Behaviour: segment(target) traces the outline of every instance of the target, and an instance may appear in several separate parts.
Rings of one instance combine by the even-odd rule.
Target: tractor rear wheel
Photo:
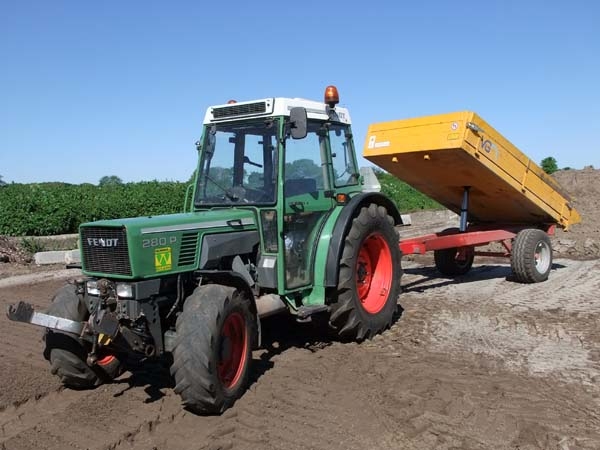
[[[394,227],[394,222],[384,207],[371,203],[368,207],[363,207],[354,219],[351,227],[345,238],[339,272],[336,301],[332,306],[330,322],[341,338],[361,340],[368,339],[388,328],[391,324],[397,310],[397,301],[400,291],[400,282],[402,274],[401,263],[401,254],[398,235]]]
[[[256,331],[255,318],[251,311],[250,300],[234,288],[215,284],[211,284],[198,287],[187,299],[176,323],[177,338],[173,352],[173,361],[171,371],[176,383],[175,390],[181,397],[185,407],[194,412],[204,414],[221,413],[232,405],[245,391],[249,380],[252,345]]]
[[[51,365],[51,372],[60,378],[65,386],[75,388],[90,388],[112,380],[121,373],[121,363],[115,355],[109,353],[101,354],[96,364],[91,368],[86,362],[88,353],[91,348],[89,343],[83,341],[74,334],[47,329],[45,336],[45,346],[44,355]],[[81,296],[77,294],[75,285],[67,284],[57,292],[47,312],[51,315],[76,321],[85,321],[89,315]]]
[[[524,229],[519,232],[513,241],[511,257],[511,267],[517,281],[524,283],[533,283],[545,281],[548,277],[552,266],[553,256],[553,252],[550,240],[546,232],[539,229]]]

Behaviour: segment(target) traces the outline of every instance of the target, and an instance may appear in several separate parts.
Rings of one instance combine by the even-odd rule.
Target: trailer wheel
[[[434,251],[434,259],[437,270],[444,275],[452,277],[463,275],[469,272],[472,266],[474,259],[474,250],[470,247],[465,247],[462,255],[460,254],[462,249],[456,248],[443,249]]]
[[[198,287],[187,299],[176,323],[177,337],[173,353],[173,363],[170,369],[176,383],[175,392],[179,394],[185,407],[194,412],[204,414],[221,413],[232,405],[245,391],[248,383],[251,363],[251,350],[256,328],[255,318],[250,309],[250,301],[239,291],[223,285],[211,284]]]
[[[511,258],[511,267],[517,281],[524,283],[533,283],[545,281],[548,277],[552,266],[553,256],[553,252],[550,240],[548,236],[544,231],[537,229],[524,229],[518,233],[513,242]]]
[[[121,362],[115,355],[108,353],[100,354],[97,363],[92,367],[85,363],[91,346],[73,334],[47,329],[45,336],[45,344],[44,357],[51,363],[51,372],[60,378],[65,386],[75,388],[90,388],[112,380],[121,373]],[[51,315],[76,321],[85,321],[89,314],[81,298],[77,293],[74,285],[68,284],[59,290],[55,296],[47,312]]]
[[[398,235],[394,227],[394,223],[384,207],[371,203],[368,207],[363,207],[355,218],[345,240],[340,265],[336,301],[332,306],[330,322],[341,338],[359,340],[368,339],[386,329],[390,326],[396,311],[402,273]]]

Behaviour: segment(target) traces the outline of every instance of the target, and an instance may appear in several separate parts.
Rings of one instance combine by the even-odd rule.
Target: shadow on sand
[[[517,282],[509,265],[489,264],[474,266],[467,274],[454,277],[445,276],[438,272],[435,266],[430,266],[411,268],[405,268],[403,273],[407,274],[420,276],[421,278],[402,285],[402,292],[423,292],[429,289],[455,284],[467,283],[502,278],[508,281]],[[559,270],[566,267],[559,263],[553,263],[552,270]]]

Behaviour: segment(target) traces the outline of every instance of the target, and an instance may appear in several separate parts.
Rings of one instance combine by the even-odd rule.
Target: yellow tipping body
[[[368,130],[363,153],[364,157],[427,195],[454,212],[460,213],[464,187],[470,186],[468,221],[472,223],[498,223],[543,224],[554,223],[565,229],[581,220],[579,214],[571,205],[571,200],[556,181],[475,113],[467,111],[372,124]]]

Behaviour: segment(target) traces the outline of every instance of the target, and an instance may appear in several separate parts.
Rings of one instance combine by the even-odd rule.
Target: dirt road
[[[558,259],[548,282],[525,286],[506,279],[511,274],[508,265],[493,262],[481,264],[459,280],[440,279],[431,267],[405,261],[404,291],[399,300],[405,312],[394,326],[382,335],[361,345],[330,342],[314,325],[272,320],[265,324],[265,349],[255,352],[254,381],[249,391],[223,416],[199,417],[182,410],[165,371],[158,366],[144,373],[126,373],[115,382],[92,391],[61,390],[41,355],[41,330],[0,318],[0,448],[4,450],[31,449],[310,449],[600,449],[600,300],[600,260],[584,261]],[[48,279],[35,284],[5,285],[0,289],[0,305],[27,299],[43,309],[62,280]]]

